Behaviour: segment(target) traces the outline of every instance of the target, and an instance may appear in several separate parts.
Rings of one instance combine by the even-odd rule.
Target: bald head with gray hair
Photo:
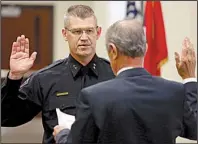
[[[106,35],[106,46],[108,51],[108,44],[111,43],[112,43],[116,46],[118,51],[124,55],[134,58],[137,57],[142,57],[145,55],[146,49],[146,40],[142,23],[135,19],[125,19],[116,22],[108,28]]]
[[[86,5],[73,5],[69,7],[66,14],[64,16],[64,26],[67,27],[69,22],[69,19],[71,16],[76,17],[83,19],[84,19],[94,16],[92,17],[96,20],[96,24],[97,26],[97,21],[96,17],[92,8]]]

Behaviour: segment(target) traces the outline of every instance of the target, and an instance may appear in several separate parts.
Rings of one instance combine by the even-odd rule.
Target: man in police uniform
[[[36,51],[29,57],[29,40],[23,35],[17,38],[17,41],[13,43],[10,59],[10,70],[7,78],[2,85],[1,93],[2,95],[2,109],[1,126],[8,127],[12,127],[21,125],[30,121],[42,110],[42,116],[44,131],[43,143],[55,143],[52,135],[53,127],[58,124],[56,112],[55,108],[59,108],[64,112],[70,114],[75,115],[75,103],[76,97],[82,88],[107,80],[114,78],[114,76],[109,63],[107,60],[100,58],[96,55],[96,44],[101,32],[101,27],[97,27],[97,20],[92,9],[90,7],[82,5],[76,5],[70,7],[68,10],[64,20],[64,28],[62,29],[62,33],[66,41],[68,41],[70,52],[69,57],[58,61],[34,73],[21,85],[22,79],[24,75],[32,66],[36,58]]]
[[[82,88],[107,80],[114,78],[114,75],[111,69],[109,62],[101,58],[96,55],[96,42],[100,35],[102,28],[97,26],[97,20],[92,9],[90,7],[82,5],[76,5],[69,8],[65,17],[65,26],[62,31],[65,40],[68,41],[70,52],[69,57],[62,60],[57,61],[50,65],[34,73],[21,85],[24,74],[32,67],[36,57],[36,51],[29,55],[29,40],[23,35],[17,38],[16,42],[13,43],[10,59],[10,70],[8,74],[7,79],[3,82],[1,90],[2,97],[1,102],[2,113],[1,118],[1,126],[8,127],[12,127],[21,125],[30,121],[42,110],[42,118],[44,130],[43,143],[53,143],[55,142],[52,134],[54,126],[58,124],[56,112],[56,108],[60,108],[64,112],[70,114],[75,115],[75,101],[78,94]]]

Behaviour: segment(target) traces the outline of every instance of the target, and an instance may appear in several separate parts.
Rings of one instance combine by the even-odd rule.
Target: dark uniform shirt
[[[2,85],[1,92],[2,96],[1,101],[2,109],[1,122],[1,126],[10,127],[18,126],[26,123],[31,120],[42,110],[42,118],[44,129],[43,143],[55,143],[52,133],[53,133],[53,129],[58,123],[56,112],[56,108],[60,108],[60,110],[68,114],[75,115],[75,102],[79,92],[82,88],[104,81],[111,79],[115,77],[111,69],[110,65],[108,61],[95,55],[91,62],[87,66],[83,66],[79,63],[69,54],[69,57],[63,60],[59,60],[48,66],[38,71],[33,74],[21,85],[22,80],[11,80],[7,78]]]

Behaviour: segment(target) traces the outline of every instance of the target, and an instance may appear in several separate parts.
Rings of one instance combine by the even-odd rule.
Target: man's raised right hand
[[[27,37],[26,39],[24,35],[20,35],[22,36],[17,37],[17,41],[15,42],[13,42],[11,55],[10,58],[10,67],[9,78],[14,80],[21,79],[25,73],[29,71],[29,70],[33,65],[34,62],[36,58],[37,53],[35,52],[32,53],[30,57],[29,52],[29,41]]]

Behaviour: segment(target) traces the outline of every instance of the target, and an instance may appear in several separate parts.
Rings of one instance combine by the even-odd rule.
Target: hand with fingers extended
[[[179,74],[182,78],[182,79],[191,78],[195,78],[195,74],[196,60],[195,52],[192,44],[189,39],[190,38],[185,38],[183,42],[182,52],[181,53],[181,57],[176,51],[175,54],[175,58],[177,70]]]
[[[29,52],[29,41],[27,37],[26,39],[24,35],[20,35],[22,36],[17,37],[17,41],[15,42],[13,42],[11,55],[10,58],[10,69],[9,76],[7,76],[11,79],[21,79],[26,72],[32,67],[34,62],[36,58],[36,54],[38,53],[34,52],[32,53],[30,57]]]

